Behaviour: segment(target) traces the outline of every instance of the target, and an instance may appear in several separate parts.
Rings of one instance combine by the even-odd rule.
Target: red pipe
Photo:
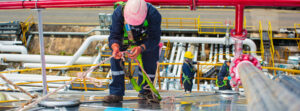
[[[282,6],[280,7],[287,6],[300,6],[300,0],[146,0],[146,1],[151,3],[154,5],[168,5],[185,6],[189,6],[193,9],[197,6],[207,6],[211,5],[216,6],[234,6],[236,7],[235,30],[233,30],[231,36],[238,38],[245,38],[247,32],[243,29],[243,11],[245,6]],[[114,3],[118,1],[128,1],[126,0],[49,0],[45,1],[41,0],[42,1],[24,1],[4,2],[0,2],[0,9],[16,9],[37,8],[54,8],[75,7],[82,7],[103,6],[113,6]]]
[[[242,36],[243,34],[243,22],[244,10],[244,6],[242,5],[236,5],[236,9],[235,20],[236,24],[235,22],[235,34],[234,35],[238,36]]]
[[[95,4],[95,6],[111,6],[116,2],[121,0],[53,0],[49,1],[24,1],[4,2],[0,2],[0,9],[3,9],[11,7],[13,9],[36,8],[34,7],[36,3],[38,8],[49,8],[49,7],[53,8],[57,6],[59,8],[63,7],[63,6],[60,5],[65,5],[64,7],[87,7],[92,5],[89,4]],[[238,5],[249,6],[300,6],[300,0],[195,0],[195,6],[206,6],[210,5],[219,6],[234,6]],[[187,6],[191,6],[191,0],[145,0],[155,5],[176,5]],[[125,1],[127,0],[123,0],[121,1]]]

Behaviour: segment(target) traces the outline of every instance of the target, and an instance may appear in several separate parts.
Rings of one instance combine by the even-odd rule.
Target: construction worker
[[[197,64],[197,62],[193,62],[192,60],[194,57],[194,55],[189,51],[188,51],[184,54],[185,60],[182,67],[182,73],[181,80],[184,86],[185,92],[187,93],[191,93],[192,89],[194,76],[196,71],[196,69],[193,65],[193,64]]]
[[[112,54],[115,56],[111,60],[112,81],[109,86],[109,95],[104,97],[104,102],[110,103],[114,103],[122,101],[123,99],[125,89],[124,86],[124,72],[120,65],[122,51],[130,50],[129,58],[134,59],[140,54],[142,55],[141,60],[143,64],[143,67],[148,75],[152,81],[154,81],[157,64],[159,57],[159,47],[158,45],[160,41],[161,31],[161,15],[151,4],[147,3],[143,0],[129,0],[123,5],[117,6],[112,16],[112,24],[110,28],[109,45],[112,50]],[[147,90],[142,89],[139,93],[139,97],[143,97],[148,96],[152,93]],[[143,80],[142,72],[139,72],[138,77],[138,83],[141,84]],[[142,85],[143,88],[146,84],[146,83]]]
[[[221,68],[220,72],[218,73],[217,78],[216,84],[219,88],[219,90],[232,90],[231,86],[230,85],[230,80],[231,78],[229,72],[229,68],[231,61],[229,60],[227,61],[225,61]]]

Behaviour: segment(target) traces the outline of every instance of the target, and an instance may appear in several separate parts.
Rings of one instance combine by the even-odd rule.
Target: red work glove
[[[119,50],[119,45],[117,43],[113,43],[111,46],[112,50],[113,50],[112,55],[114,55],[115,60],[116,59],[120,59],[122,55],[120,51]]]
[[[133,48],[132,47],[130,54],[128,54],[129,58],[133,59],[137,59],[135,58],[142,52],[142,48],[141,47],[143,46],[137,46]]]

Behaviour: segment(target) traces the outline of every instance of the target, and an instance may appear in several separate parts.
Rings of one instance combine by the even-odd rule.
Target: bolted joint
[[[230,31],[230,36],[234,38],[235,39],[241,40],[245,40],[247,37],[247,30],[245,29],[243,29],[242,34],[237,34],[235,29],[234,29]]]
[[[232,61],[230,67],[230,75],[232,79],[230,81],[230,85],[233,87],[237,87],[235,86],[240,85],[242,84],[240,80],[240,75],[238,73],[237,67],[239,64],[240,63],[246,61],[250,62],[256,67],[261,70],[261,66],[258,60],[259,59],[257,59],[253,56],[249,54],[243,54],[238,57],[235,57]]]

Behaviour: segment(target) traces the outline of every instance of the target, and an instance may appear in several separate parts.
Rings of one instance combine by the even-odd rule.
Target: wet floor
[[[81,101],[80,106],[71,107],[67,108],[57,107],[55,109],[51,108],[39,107],[32,108],[31,111],[90,111],[144,111],[148,110],[159,111],[214,111],[247,111],[247,106],[246,97],[242,95],[236,94],[223,94],[212,92],[194,92],[191,94],[185,94],[179,91],[165,91],[160,93],[163,98],[162,102],[160,104],[154,103],[149,104],[146,100],[142,100],[136,97],[137,93],[133,91],[126,92],[126,94],[123,101],[119,103],[110,103],[110,104],[102,102],[103,97],[108,93],[103,91],[101,92],[96,92],[88,93],[84,92],[78,93],[60,93],[56,95],[51,96],[50,98],[55,99],[76,99]],[[17,105],[17,103],[9,103],[4,106],[13,106]],[[176,97],[172,99],[165,99],[168,97]],[[0,104],[2,107],[4,104]]]

